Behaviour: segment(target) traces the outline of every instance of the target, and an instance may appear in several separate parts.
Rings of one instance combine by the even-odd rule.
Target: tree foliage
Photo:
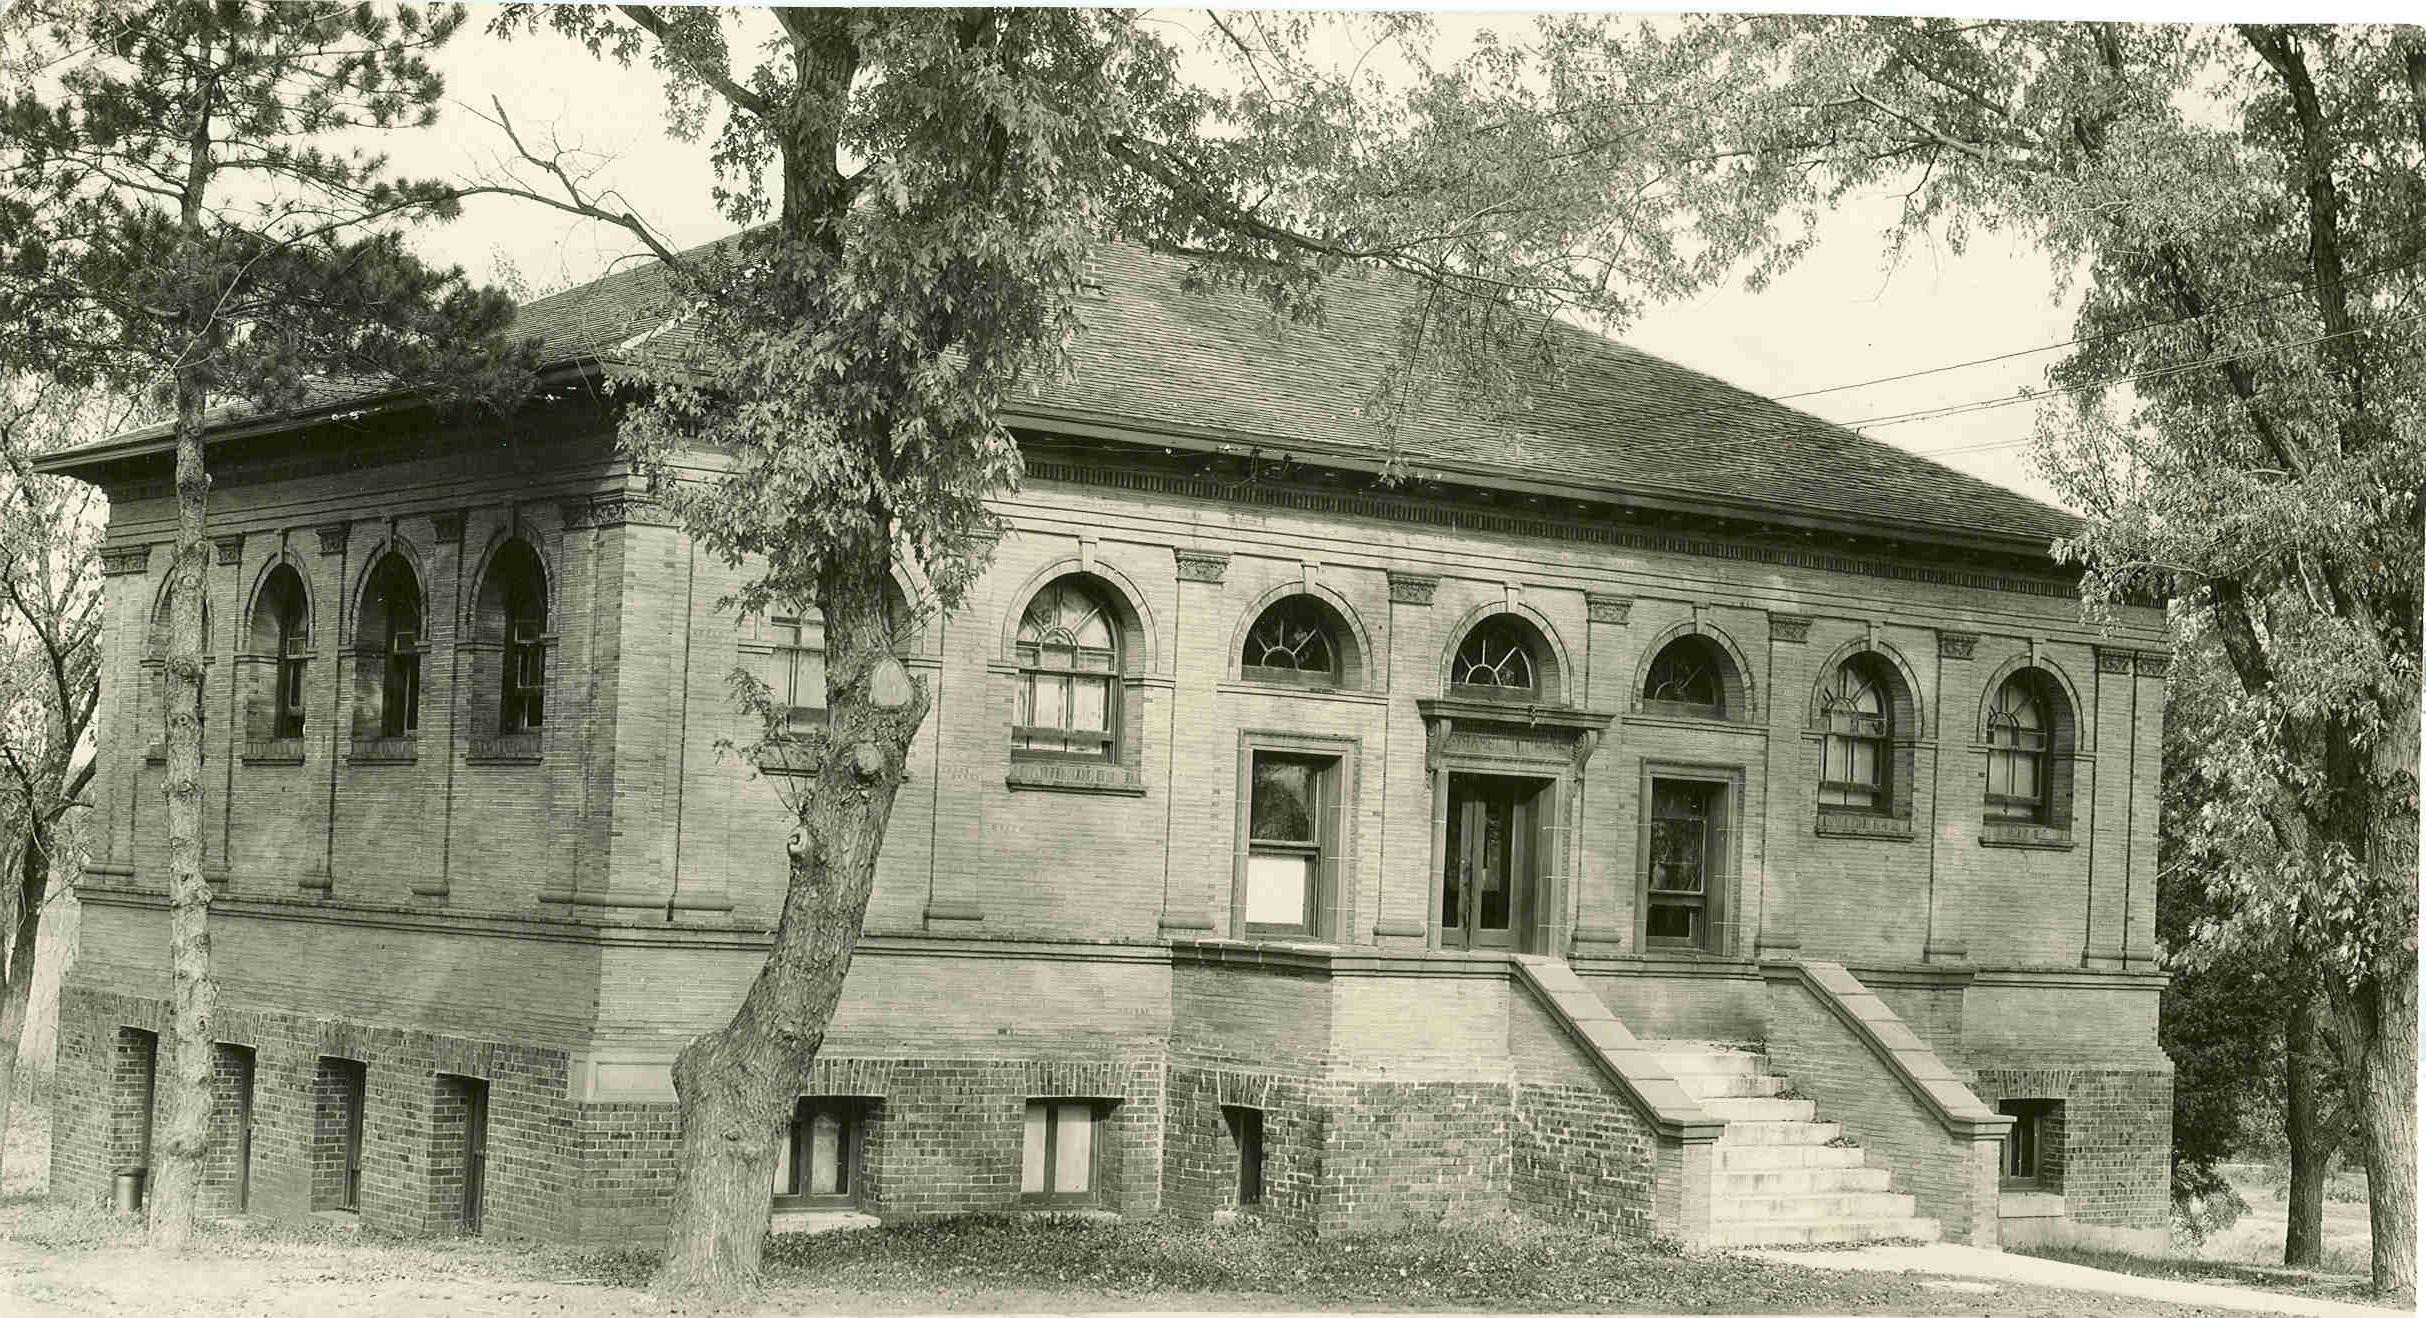
[[[1781,18],[1697,20],[1642,39],[1646,69],[1685,52],[1712,69],[1761,65],[1766,81],[1707,124],[1718,152],[1734,154],[1781,214],[1807,213],[1858,187],[1894,185],[1907,193],[1888,248],[1929,232],[1959,243],[1975,227],[2011,227],[2038,241],[2059,273],[2084,281],[2079,341],[2055,370],[2041,451],[2052,481],[2088,518],[2062,552],[2084,565],[2090,605],[2167,595],[2183,653],[2211,646],[2222,661],[2186,732],[2208,791],[2176,840],[2185,862],[2203,867],[2214,909],[2189,940],[2203,955],[2286,947],[2320,971],[2342,1067],[2367,1137],[2378,1285],[2397,1294],[2414,1289],[2420,488],[2426,469],[2426,362],[2417,324],[2426,314],[2426,36],[2412,28],[2205,27]]]

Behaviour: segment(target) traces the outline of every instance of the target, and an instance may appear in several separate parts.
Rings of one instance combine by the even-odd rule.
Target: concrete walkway
[[[1782,1264],[1821,1269],[1924,1273],[2059,1288],[2184,1305],[2319,1318],[2385,1318],[2400,1311],[2385,1307],[2287,1295],[2241,1287],[2143,1277],[2040,1258],[1947,1243],[1934,1243],[1829,1251],[1740,1251],[1746,1256]]]

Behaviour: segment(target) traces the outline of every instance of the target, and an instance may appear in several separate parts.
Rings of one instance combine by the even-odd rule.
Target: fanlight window
[[[1015,637],[1015,658],[1020,669],[1013,732],[1014,748],[1029,752],[1103,759],[1117,759],[1118,676],[1120,668],[1118,627],[1102,599],[1075,579],[1063,578],[1046,587],[1030,602]]]
[[[1887,804],[1887,769],[1891,731],[1890,703],[1883,685],[1871,667],[1856,660],[1842,665],[1822,693],[1823,759],[1819,797],[1822,806],[1881,811]]]
[[[1988,712],[1987,729],[1989,745],[1986,813],[1993,819],[2033,822],[2045,819],[2049,780],[2049,723],[2043,703],[2025,674],[2017,674],[2002,684]]]
[[[1300,595],[1275,604],[1260,616],[1246,637],[1241,657],[1242,670],[1247,677],[1287,680],[1337,681],[1341,671],[1338,645],[1329,619],[1311,599]]]
[[[1724,713],[1725,689],[1720,667],[1723,660],[1717,646],[1702,636],[1684,636],[1668,644],[1656,655],[1645,679],[1642,697],[1647,705],[1672,711],[1717,717]]]
[[[1536,662],[1526,637],[1516,624],[1504,617],[1486,621],[1471,631],[1452,659],[1451,682],[1454,686],[1482,688],[1498,693],[1529,693],[1539,690]]]

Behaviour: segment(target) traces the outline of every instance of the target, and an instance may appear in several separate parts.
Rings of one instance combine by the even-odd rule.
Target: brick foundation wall
[[[361,1064],[350,1059],[317,1058],[311,1090],[312,1118],[309,1164],[310,1188],[309,1207],[315,1211],[345,1208],[346,1140],[353,1109],[362,1095],[364,1074]]]
[[[2043,1182],[2052,1159],[2054,1186],[2064,1196],[2067,1219],[2080,1224],[2148,1229],[2165,1227],[2169,1221],[2172,1078],[2170,1071],[2144,1067],[2106,1069],[2062,1066],[2017,1066],[1981,1065],[1974,1087],[1984,1100],[2035,1099],[2060,1101],[2060,1114],[2043,1128],[2040,1149]]]
[[[205,1157],[199,1200],[203,1213],[220,1214],[244,1211],[250,1170],[252,1104],[255,1073],[253,1049],[221,1043],[212,1045],[211,1058],[209,1132],[210,1145]]]
[[[1574,1085],[1516,1085],[1510,1123],[1510,1205],[1559,1220],[1589,1225],[1637,1239],[1660,1235],[1657,1205],[1659,1182],[1655,1141],[1642,1120],[1602,1090]]]

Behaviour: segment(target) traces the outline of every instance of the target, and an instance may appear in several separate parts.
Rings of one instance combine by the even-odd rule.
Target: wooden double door
[[[1552,796],[1546,779],[1477,773],[1450,774],[1436,934],[1440,947],[1460,949],[1529,950],[1537,921],[1536,909],[1547,862],[1546,814]]]

